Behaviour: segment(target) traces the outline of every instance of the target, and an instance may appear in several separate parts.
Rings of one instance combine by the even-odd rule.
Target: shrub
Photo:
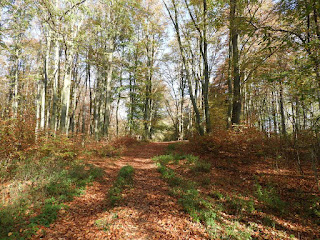
[[[124,147],[128,147],[139,143],[139,141],[135,138],[130,136],[126,136],[124,137],[120,137],[112,141],[111,144],[113,146],[116,148]]]
[[[254,201],[252,200],[244,200],[242,196],[238,196],[240,197],[228,198],[227,197],[226,204],[231,212],[232,214],[236,215],[241,214],[244,212],[246,212],[251,213],[255,211]]]
[[[320,201],[319,197],[314,197],[308,205],[309,205],[308,214],[310,216],[316,220],[314,221],[318,224],[320,224]]]
[[[187,159],[185,155],[177,154],[169,153],[171,154],[157,156],[153,158],[153,161],[159,162],[161,164],[166,165],[170,163],[179,164],[179,160]]]
[[[228,130],[223,130],[215,129],[210,135],[202,136],[196,136],[190,139],[189,144],[189,148],[194,152],[201,154],[209,154],[220,155],[225,153],[238,155],[240,153],[246,156],[250,156],[254,153],[258,152],[264,154],[266,144],[267,140],[266,136],[261,132],[253,128],[244,128],[242,129],[238,129],[238,131]]]
[[[192,164],[198,162],[199,158],[200,157],[196,156],[190,154],[186,156],[186,158],[189,164]]]
[[[258,184],[256,184],[256,195],[259,201],[263,202],[264,203],[270,208],[281,213],[284,213],[286,210],[286,203],[283,201],[282,201],[274,187],[269,186],[266,188],[262,188],[262,186]]]
[[[219,146],[218,146],[216,141],[211,141],[213,140],[211,135],[207,135],[205,136],[196,136],[190,139],[189,143],[190,147],[193,151],[201,154],[210,153],[218,153]]]
[[[107,143],[103,142],[100,143],[97,143],[90,147],[89,146],[90,150],[89,152],[91,153],[91,152],[95,155],[99,157],[119,157],[123,150],[121,147],[117,148]]]

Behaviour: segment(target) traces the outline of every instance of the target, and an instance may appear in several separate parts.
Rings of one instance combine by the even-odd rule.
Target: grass
[[[173,170],[164,165],[161,157],[158,157],[159,162],[158,163],[158,170],[161,174],[163,179],[167,181],[172,188],[170,193],[178,197],[178,203],[183,207],[184,211],[188,213],[192,217],[194,221],[198,222],[202,222],[208,225],[213,225],[217,215],[216,214],[210,203],[200,196],[199,191],[195,188],[195,184],[182,178],[182,177],[177,175]]]
[[[62,158],[50,157],[43,157],[39,160],[32,158],[19,162],[11,172],[11,179],[9,187],[7,187],[6,192],[2,191],[2,201],[0,204],[0,239],[28,239],[37,232],[40,226],[48,226],[57,219],[58,213],[61,209],[66,209],[64,202],[71,201],[73,197],[82,193],[87,185],[96,179],[101,178],[104,172],[100,168],[74,160],[66,159],[74,155],[67,153],[68,157],[64,155]]]
[[[229,197],[227,197],[225,202],[226,208],[227,210],[228,208],[228,212],[234,215],[242,215],[244,212],[249,213],[253,213],[255,210],[255,205],[253,200],[245,200],[240,194],[239,196],[235,196],[231,198]]]
[[[170,187],[169,194],[175,196],[185,212],[189,214],[195,222],[199,222],[206,226],[208,232],[213,239],[251,239],[252,230],[248,227],[239,227],[235,221],[230,226],[220,221],[222,218],[222,211],[225,206],[228,210],[232,209],[238,214],[245,212],[253,212],[255,209],[253,200],[246,200],[240,195],[236,198],[229,198],[216,191],[207,196],[201,193],[195,186],[206,186],[211,183],[209,177],[205,177],[199,183],[193,182],[183,177],[177,173],[168,166],[170,164],[174,164],[174,158],[172,154],[155,157],[153,160],[157,162],[158,170],[161,174],[163,179],[167,182]],[[188,155],[184,158],[188,161],[184,162],[193,173],[200,173],[209,172],[212,166],[202,161],[197,157],[192,155]]]
[[[211,164],[208,162],[197,160],[199,161],[195,161],[193,165],[190,167],[191,171],[198,173],[209,173],[211,169]]]
[[[123,167],[119,170],[119,171],[118,175],[113,185],[110,189],[108,193],[109,199],[112,206],[115,206],[122,198],[122,192],[125,188],[130,187],[131,187],[133,183],[133,179],[134,169],[132,166],[128,165]]]
[[[256,189],[256,193],[255,191],[256,196],[260,202],[262,202],[269,208],[282,214],[286,212],[286,204],[279,196],[276,189],[275,188],[271,186],[266,186],[268,187],[264,188],[259,184],[257,184],[255,185]]]
[[[156,162],[160,162],[160,163],[165,165],[171,163],[175,164],[179,164],[179,161],[184,159],[188,158],[188,155],[183,155],[175,153],[169,153],[169,154],[157,156],[152,159]]]

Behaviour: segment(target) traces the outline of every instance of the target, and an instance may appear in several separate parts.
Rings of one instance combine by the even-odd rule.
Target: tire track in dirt
[[[122,157],[114,161],[110,160],[92,160],[91,162],[105,170],[106,176],[102,182],[96,182],[91,186],[88,187],[85,195],[78,197],[72,202],[68,204],[70,207],[65,214],[61,213],[58,220],[49,227],[45,229],[46,235],[41,237],[37,236],[33,239],[59,239],[64,240],[79,239],[116,239],[114,240],[126,239],[209,239],[203,226],[197,223],[192,222],[189,216],[182,211],[175,198],[168,195],[168,187],[166,183],[162,181],[154,163],[151,159],[154,156],[163,154],[169,143],[152,143],[148,144],[135,146],[124,153]],[[134,187],[123,192],[123,200],[114,208],[110,207],[107,198],[108,190],[112,185],[120,168],[129,164],[134,167],[135,171],[134,178]],[[98,228],[97,221],[100,223]]]

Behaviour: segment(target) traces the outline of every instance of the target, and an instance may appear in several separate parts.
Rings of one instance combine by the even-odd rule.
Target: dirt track
[[[91,160],[90,162],[100,167],[105,170],[106,175],[102,182],[96,182],[87,188],[86,194],[74,199],[74,201],[68,204],[70,207],[66,212],[60,211],[58,220],[49,227],[44,229],[45,235],[40,234],[33,239],[114,239],[118,240],[123,239],[209,239],[203,227],[199,224],[194,223],[187,214],[183,213],[176,200],[168,195],[168,188],[166,183],[162,181],[154,163],[151,159],[154,156],[162,154],[169,143],[149,143],[151,144],[138,145],[128,150],[118,159],[105,159]],[[134,167],[135,171],[134,180],[134,188],[124,191],[123,200],[117,207],[112,208],[109,203],[107,194],[109,189],[112,185],[120,168],[129,164]]]

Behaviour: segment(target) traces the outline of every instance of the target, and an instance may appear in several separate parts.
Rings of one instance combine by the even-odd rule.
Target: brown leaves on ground
[[[66,211],[60,212],[58,220],[48,228],[42,228],[34,239],[164,239],[210,239],[205,227],[199,223],[193,222],[189,215],[183,212],[181,206],[177,204],[177,199],[168,195],[168,186],[160,177],[155,165],[151,158],[154,156],[164,154],[169,143],[152,143],[148,144],[137,144],[128,149],[118,158],[92,158],[90,162],[104,169],[106,174],[103,180],[88,187],[85,195],[75,198]],[[245,196],[254,199],[254,203],[257,210],[252,213],[243,213],[239,221],[242,226],[254,226],[253,239],[290,239],[290,235],[303,239],[315,239],[320,233],[319,229],[312,220],[304,217],[304,213],[296,213],[295,204],[288,204],[286,214],[278,214],[258,201],[254,194],[254,187],[257,182],[263,187],[267,187],[269,183],[279,190],[280,197],[288,203],[295,203],[300,201],[301,207],[307,200],[299,197],[307,195],[299,194],[311,189],[312,181],[312,173],[306,171],[304,176],[298,175],[291,167],[275,169],[273,160],[265,159],[259,156],[259,152],[255,154],[243,153],[247,149],[254,150],[250,145],[255,142],[255,146],[259,145],[259,138],[252,137],[250,143],[245,142],[228,150],[222,143],[215,154],[201,154],[201,158],[212,163],[212,170],[208,173],[195,174],[178,166],[174,166],[176,171],[183,175],[187,179],[198,182],[204,182],[204,186],[198,186],[201,193],[210,197],[215,192],[219,192],[226,196]],[[116,207],[111,207],[108,198],[108,191],[112,185],[121,167],[129,164],[135,168],[134,187],[123,190],[122,199]],[[226,227],[232,226],[236,217],[228,207],[229,203],[225,202],[224,211],[220,213]],[[185,153],[193,149],[188,145],[184,146],[179,143],[179,150]],[[238,147],[245,146],[243,151],[238,152]],[[267,226],[273,223],[276,227]],[[235,140],[239,137],[235,135]]]
[[[138,145],[126,151],[120,159],[116,160],[105,159],[93,160],[92,162],[105,170],[107,174],[104,180],[100,182],[96,182],[91,186],[88,187],[85,195],[78,197],[72,202],[68,204],[69,208],[66,213],[60,214],[59,219],[48,228],[44,229],[44,234],[37,235],[32,239],[209,239],[204,227],[200,224],[194,223],[188,215],[183,212],[173,197],[168,196],[168,188],[165,182],[162,181],[151,158],[164,152],[169,143],[152,143],[150,144]],[[134,183],[134,187],[123,192],[123,198],[117,207],[113,208],[109,205],[107,193],[109,189],[112,185],[120,168],[128,164],[135,168]]]

